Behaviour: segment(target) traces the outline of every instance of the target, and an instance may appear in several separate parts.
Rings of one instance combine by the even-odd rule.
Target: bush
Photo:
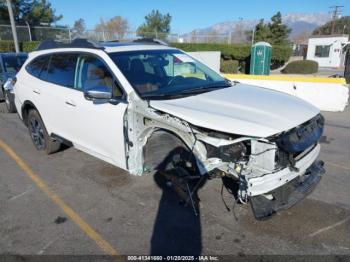
[[[15,46],[13,41],[0,41],[0,52],[11,52],[15,51]]]
[[[37,47],[39,45],[40,41],[34,41],[30,42],[23,42],[22,45],[22,51],[25,52],[29,52],[34,51]]]
[[[235,60],[223,60],[222,58],[220,65],[220,71],[223,73],[237,73],[238,71],[239,61]]]
[[[286,65],[286,66],[282,71],[282,73],[287,74],[308,74],[317,73],[318,71],[318,64],[316,61],[308,60],[299,60],[297,61],[293,61]]]
[[[251,45],[247,44],[225,44],[205,43],[201,43],[197,44],[193,43],[172,43],[171,45],[175,47],[183,50],[188,52],[197,51],[220,51],[223,59],[228,60],[238,60],[240,63],[245,62],[245,64],[249,63],[250,55]],[[292,53],[292,48],[289,46],[274,45],[272,48],[272,65],[278,65],[283,64],[288,61]]]
[[[20,42],[19,45],[20,51],[26,52],[30,52],[36,49],[36,48],[40,42],[38,41],[34,41],[30,42]],[[0,52],[14,52],[15,50],[15,46],[13,41],[5,41],[1,40],[0,43]]]

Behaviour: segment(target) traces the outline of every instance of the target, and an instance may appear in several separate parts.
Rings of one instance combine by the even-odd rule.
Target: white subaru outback
[[[237,184],[236,197],[243,203],[250,201],[256,219],[268,217],[279,210],[292,206],[308,194],[319,181],[324,173],[323,162],[316,160],[320,151],[319,140],[323,132],[324,120],[317,108],[295,97],[266,89],[237,83],[232,83],[187,54],[157,41],[113,42],[99,43],[78,39],[69,44],[63,44],[50,41],[43,41],[35,52],[30,53],[28,59],[13,81],[16,109],[28,129],[36,149],[50,154],[57,151],[62,143],[72,145],[78,149],[137,175],[160,171],[182,177],[182,181],[192,177],[229,178]]]

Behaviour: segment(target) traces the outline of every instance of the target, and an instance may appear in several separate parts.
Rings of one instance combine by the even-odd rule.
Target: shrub
[[[39,45],[40,41],[34,41],[30,42],[23,42],[22,45],[22,51],[25,52],[29,52],[34,51],[37,47]]]
[[[40,42],[38,41],[34,41],[30,42],[20,42],[19,45],[20,50],[24,52],[30,52],[36,49],[36,48]],[[15,50],[15,46],[13,41],[7,41],[1,40],[0,43],[0,52],[14,52]]]
[[[222,58],[220,65],[220,71],[223,73],[237,73],[238,71],[239,61],[235,60],[223,60]]]
[[[10,52],[15,51],[15,46],[13,41],[0,41],[0,52]]]
[[[316,61],[308,60],[299,60],[297,61],[293,61],[286,65],[286,66],[282,71],[282,73],[287,74],[308,74],[317,73],[318,71],[318,64]]]
[[[188,52],[197,51],[221,51],[221,57],[225,60],[238,60],[242,64],[246,65],[249,64],[250,56],[251,45],[247,44],[226,44],[204,43],[172,43],[171,45],[175,47],[183,50]],[[277,67],[284,64],[289,59],[292,54],[292,49],[290,46],[274,45],[272,48],[271,67]]]

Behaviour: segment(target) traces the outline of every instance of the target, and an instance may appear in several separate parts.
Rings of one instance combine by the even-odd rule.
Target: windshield
[[[181,96],[187,96],[220,88],[228,87],[229,83],[217,73],[210,69],[206,66],[179,50],[173,49],[167,50],[157,50],[135,51],[121,52],[111,53],[110,56],[140,96],[145,99],[170,98]]]
[[[24,63],[26,61],[27,57],[26,55],[5,55],[7,56],[3,56],[3,61],[5,72],[12,74],[12,73],[16,73],[19,71],[21,67]]]

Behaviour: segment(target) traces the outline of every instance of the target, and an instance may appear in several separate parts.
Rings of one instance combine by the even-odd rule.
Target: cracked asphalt
[[[250,205],[236,205],[233,211],[228,212],[221,199],[221,182],[217,180],[208,181],[199,192],[201,203],[199,217],[194,216],[192,209],[183,207],[174,193],[157,182],[157,178],[152,176],[136,177],[73,148],[69,148],[49,156],[37,152],[32,144],[26,128],[15,114],[0,113],[0,139],[9,146],[41,182],[35,182],[8,153],[0,149],[0,254],[43,255],[78,255],[105,254],[114,250],[117,254],[138,255],[161,254],[197,254],[220,255],[230,254],[242,256],[253,254],[287,254],[291,255],[300,254],[350,254],[350,110],[340,113],[323,113],[327,121],[319,159],[325,160],[326,174],[314,192],[293,208],[279,213],[267,221],[256,221],[253,217]],[[233,205],[232,196],[224,190],[224,198],[229,206]],[[42,182],[49,189],[48,193],[37,185]],[[70,213],[58,203],[65,205],[74,213]]]

